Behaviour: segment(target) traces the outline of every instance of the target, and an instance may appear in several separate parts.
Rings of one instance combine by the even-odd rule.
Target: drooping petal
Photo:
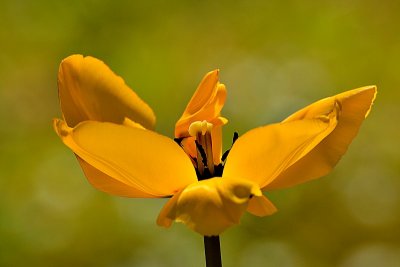
[[[54,126],[62,141],[78,156],[93,168],[83,166],[89,181],[102,190],[112,194],[121,195],[125,194],[120,187],[124,185],[135,188],[139,193],[132,192],[131,196],[144,197],[150,195],[154,197],[171,196],[189,184],[197,181],[194,169],[187,156],[175,142],[168,138],[151,131],[114,124],[91,121],[86,121],[79,124],[74,128],[69,128],[65,122],[60,120],[55,120]],[[106,184],[111,177],[110,184]],[[100,179],[95,179],[98,174]]]
[[[287,187],[323,176],[329,173],[341,158],[356,135],[362,123],[370,111],[371,107],[376,95],[376,86],[368,86],[348,91],[316,102],[295,113],[286,119],[285,122],[291,122],[308,119],[318,116],[328,107],[333,100],[340,104],[341,110],[337,125],[331,133],[305,156],[274,179],[265,189],[277,189]]]
[[[262,217],[271,215],[277,211],[277,209],[269,199],[264,196],[260,196],[262,197],[254,197],[250,199],[247,209],[248,212],[256,216]]]
[[[314,118],[274,124],[269,125],[251,130],[240,137],[234,144],[227,158],[226,164],[223,173],[223,177],[236,177],[253,181],[263,188],[276,178],[280,174],[304,156],[328,135],[329,135],[336,126],[339,107],[335,101],[331,101],[330,105],[319,116]]]
[[[82,55],[72,55],[62,61],[59,68],[58,78],[58,82],[60,103],[64,119],[70,127],[74,127],[79,123],[86,120],[90,120],[108,122],[112,122],[118,124],[123,124],[126,117],[148,129],[153,129],[155,122],[155,117],[152,109],[127,86],[122,78],[116,75],[108,66],[98,59],[89,56],[84,58]]]
[[[239,223],[241,216],[246,210],[249,199],[261,197],[262,193],[257,185],[249,181],[238,179],[211,178],[194,183],[188,186],[168,201],[161,211],[157,220],[157,224],[168,228],[174,220],[185,224],[194,231],[206,236],[218,235],[231,226]]]

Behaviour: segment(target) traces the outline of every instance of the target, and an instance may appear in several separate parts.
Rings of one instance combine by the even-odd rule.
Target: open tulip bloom
[[[155,115],[150,107],[101,61],[95,58],[72,55],[61,62],[58,75],[59,96],[63,119],[54,119],[54,128],[64,144],[74,152],[86,177],[95,188],[113,195],[136,198],[170,198],[159,214],[156,224],[169,228],[173,221],[180,222],[205,237],[207,266],[219,266],[219,235],[228,228],[239,223],[241,217],[246,211],[257,216],[271,215],[277,210],[262,192],[290,187],[328,174],[346,151],[370,110],[376,94],[376,86],[368,86],[348,91],[318,101],[296,112],[280,122],[253,129],[238,137],[236,133],[231,149],[222,154],[222,127],[228,122],[221,114],[227,93],[225,86],[218,81],[219,70],[207,72],[176,125],[174,139],[162,135],[154,131]],[[218,249],[217,259],[211,259],[207,252],[211,249]]]

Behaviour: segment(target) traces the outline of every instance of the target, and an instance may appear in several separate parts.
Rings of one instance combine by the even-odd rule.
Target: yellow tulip
[[[270,215],[276,211],[275,206],[263,195],[263,191],[288,187],[326,175],[335,166],[350,144],[370,110],[376,94],[376,86],[368,86],[348,91],[316,102],[298,111],[281,122],[260,127],[249,131],[237,139],[225,160],[221,160],[222,142],[222,128],[228,121],[220,114],[226,98],[226,87],[219,82],[218,69],[206,74],[176,125],[174,140],[153,131],[155,117],[151,108],[132,91],[119,76],[115,74],[101,61],[92,57],[74,55],[62,60],[58,76],[59,94],[63,120],[54,119],[54,128],[61,139],[76,155],[86,177],[95,188],[113,195],[128,197],[151,198],[171,197],[161,211],[157,221],[160,226],[169,227],[173,221],[182,222],[195,231],[206,236],[218,235],[231,226],[239,223],[241,217],[246,210],[257,216]]]

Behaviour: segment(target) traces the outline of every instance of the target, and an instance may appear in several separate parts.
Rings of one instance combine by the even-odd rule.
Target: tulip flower
[[[239,137],[235,135],[232,148],[222,155],[222,128],[229,121],[221,115],[227,92],[225,86],[219,82],[219,70],[207,73],[175,126],[175,139],[154,132],[155,116],[151,108],[99,59],[74,55],[63,60],[60,65],[58,77],[59,95],[63,119],[54,119],[54,128],[64,144],[74,152],[87,179],[95,188],[113,195],[136,198],[170,198],[161,211],[157,220],[158,225],[168,227],[175,221],[183,223],[203,236],[217,236],[230,227],[239,223],[241,217],[246,211],[257,216],[272,215],[277,209],[262,192],[284,188],[315,179],[328,174],[346,151],[370,110],[376,94],[376,86],[368,86],[344,92],[318,101],[296,112],[280,122],[252,129]]]

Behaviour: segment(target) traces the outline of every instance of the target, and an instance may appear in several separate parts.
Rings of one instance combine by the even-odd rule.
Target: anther
[[[230,149],[226,150],[223,154],[221,158],[221,162],[225,162],[226,159],[231,149],[230,147]],[[232,144],[231,148],[232,147],[236,141],[239,137],[239,134],[236,132],[235,131],[232,139]]]
[[[232,141],[232,146],[234,144],[239,137],[239,136],[238,132],[234,132],[233,138]]]
[[[178,145],[182,147],[182,141],[183,141],[185,137],[182,137],[178,138],[174,138],[174,140]]]
[[[230,151],[230,149],[229,149],[225,151],[222,156],[221,159],[222,162],[226,162],[225,161]]]

